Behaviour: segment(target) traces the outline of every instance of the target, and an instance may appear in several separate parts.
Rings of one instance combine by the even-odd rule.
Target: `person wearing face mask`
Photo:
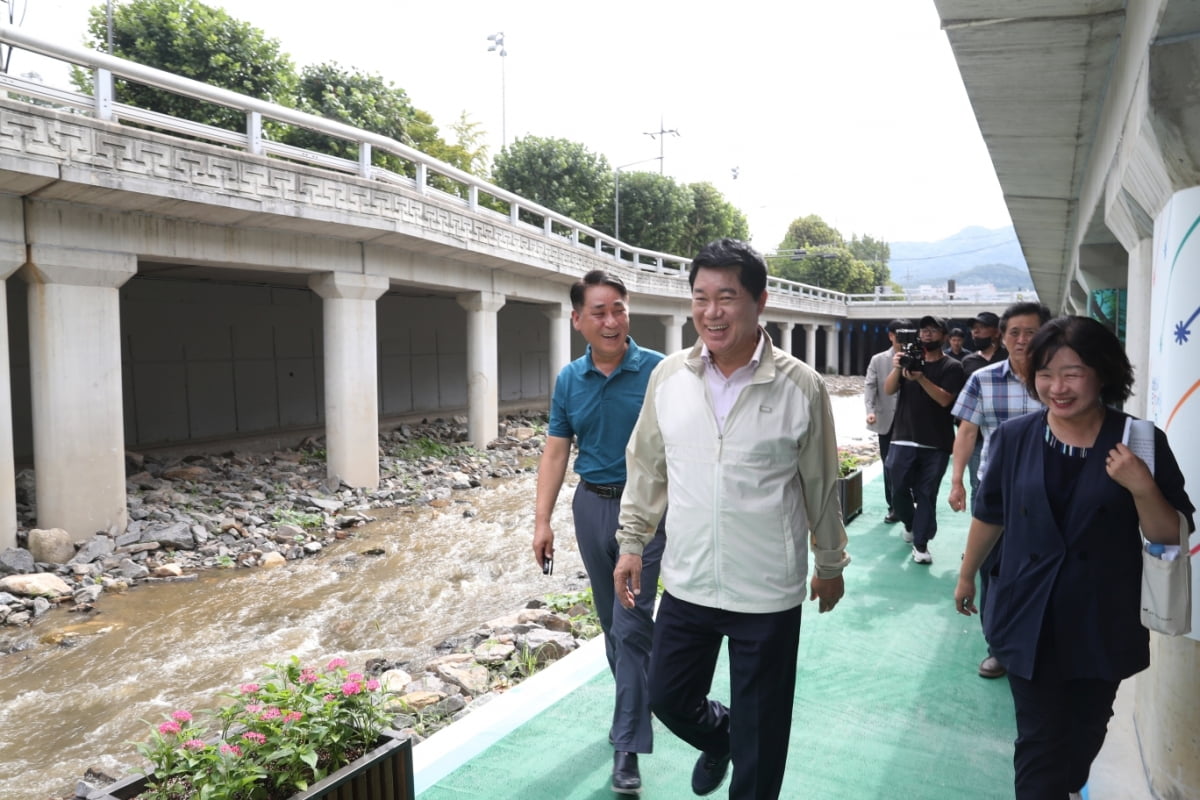
[[[965,356],[962,360],[964,376],[967,380],[978,370],[1004,362],[1010,356],[1003,343],[1001,320],[993,312],[982,312],[971,320],[971,334],[976,351]],[[967,464],[967,470],[972,498],[979,487],[979,473],[982,456],[982,439],[977,438]]]
[[[920,564],[930,564],[933,560],[927,544],[937,534],[936,507],[938,490],[947,468],[953,448],[955,433],[951,408],[965,381],[962,363],[944,355],[942,347],[949,328],[943,318],[925,315],[918,323],[920,342],[924,352],[924,361],[920,366],[904,364],[901,352],[894,355],[891,370],[885,382],[885,392],[898,395],[896,414],[893,422],[892,439],[885,467],[890,473],[894,496],[907,497],[910,491],[915,504],[897,503],[893,507],[904,528],[903,540],[912,544],[912,560]]]

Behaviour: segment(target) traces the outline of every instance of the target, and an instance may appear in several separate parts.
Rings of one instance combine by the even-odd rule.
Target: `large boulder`
[[[63,579],[52,573],[36,573],[32,574],[10,575],[0,579],[0,591],[5,591],[20,596],[33,596],[56,597],[73,594],[71,588]]]
[[[74,557],[76,552],[73,540],[68,532],[59,528],[49,529],[30,529],[28,536],[28,548],[36,562],[58,564],[66,564]]]
[[[0,555],[0,575],[32,573],[35,569],[35,560],[30,551],[22,548],[6,548]]]

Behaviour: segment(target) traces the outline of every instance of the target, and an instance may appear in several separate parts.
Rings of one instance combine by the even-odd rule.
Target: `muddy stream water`
[[[556,574],[545,577],[534,564],[530,548],[536,475],[528,474],[455,494],[450,507],[364,510],[374,521],[316,557],[271,570],[210,570],[192,582],[140,586],[122,595],[104,594],[93,613],[82,615],[55,609],[21,632],[4,631],[27,647],[0,657],[0,800],[43,800],[64,795],[91,766],[117,777],[141,768],[134,745],[166,711],[213,707],[219,694],[262,674],[262,664],[287,660],[293,653],[309,664],[340,655],[357,668],[374,656],[401,661],[425,658],[438,642],[523,606],[529,600],[582,587],[584,576],[569,517],[573,475],[556,505]],[[834,396],[840,444],[865,442],[860,396]],[[364,555],[375,548],[383,555]]]

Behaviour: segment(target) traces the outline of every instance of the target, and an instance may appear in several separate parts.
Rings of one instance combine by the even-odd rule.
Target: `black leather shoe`
[[[623,751],[615,751],[612,778],[612,791],[617,794],[634,795],[640,794],[642,784],[639,771],[637,754]]]
[[[887,513],[884,518],[884,522],[887,524],[893,524],[899,521],[899,519],[893,510],[889,509]]]
[[[692,789],[695,794],[702,796],[710,794],[717,790],[723,783],[732,757],[728,754],[718,757],[702,752],[693,769],[692,782]]]

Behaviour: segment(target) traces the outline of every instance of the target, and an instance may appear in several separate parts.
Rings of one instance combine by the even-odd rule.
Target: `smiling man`
[[[1028,346],[1040,328],[1050,317],[1049,307],[1037,302],[1020,302],[1006,309],[999,322],[1007,358],[999,363],[984,367],[970,374],[952,409],[952,415],[959,420],[954,446],[949,503],[953,511],[964,511],[968,505],[963,477],[972,454],[979,451],[978,474],[980,482],[986,470],[988,443],[995,430],[1005,421],[1040,408],[1041,404],[1028,391]],[[980,621],[986,625],[987,606],[984,600],[990,587],[991,577],[998,572],[1000,548],[994,547],[982,565],[979,604],[984,611]],[[979,677],[992,679],[1004,676],[1007,668],[988,649],[988,655],[978,664]],[[975,446],[982,432],[982,447]],[[972,488],[972,501],[976,491]]]
[[[621,554],[613,577],[618,598],[628,609],[654,590],[642,560],[668,505],[671,530],[662,559],[663,595],[656,620],[650,672],[651,708],[668,729],[701,752],[692,771],[692,791],[701,796],[717,791],[733,763],[729,797],[761,800],[779,797],[786,761],[794,696],[802,603],[808,595],[823,613],[834,608],[844,593],[842,570],[849,562],[836,488],[838,464],[833,416],[824,381],[816,372],[786,352],[776,349],[758,321],[766,302],[766,266],[761,256],[745,242],[723,238],[704,247],[691,264],[692,318],[701,340],[690,350],[668,356],[653,373],[627,453],[628,486],[622,501],[618,538]],[[730,706],[708,697],[719,652],[728,639]],[[809,596],[807,581],[810,546],[816,563]]]
[[[606,654],[616,687],[614,710],[608,737],[614,748],[612,791],[635,796],[642,790],[638,754],[651,752],[653,743],[647,686],[647,670],[652,639],[655,593],[653,589],[628,609],[615,601],[611,578],[618,556],[615,531],[626,478],[625,448],[641,407],[647,381],[663,354],[639,347],[629,335],[627,289],[619,278],[595,269],[571,287],[572,323],[588,343],[584,355],[564,367],[557,379],[552,398],[548,433],[538,472],[533,553],[538,568],[548,569],[554,554],[553,510],[563,483],[573,439],[579,447],[574,467],[580,478],[573,497],[574,528],[579,550],[592,586],[594,603],[605,637]],[[646,545],[646,567],[652,587],[657,585],[658,566],[665,538],[660,524]]]

